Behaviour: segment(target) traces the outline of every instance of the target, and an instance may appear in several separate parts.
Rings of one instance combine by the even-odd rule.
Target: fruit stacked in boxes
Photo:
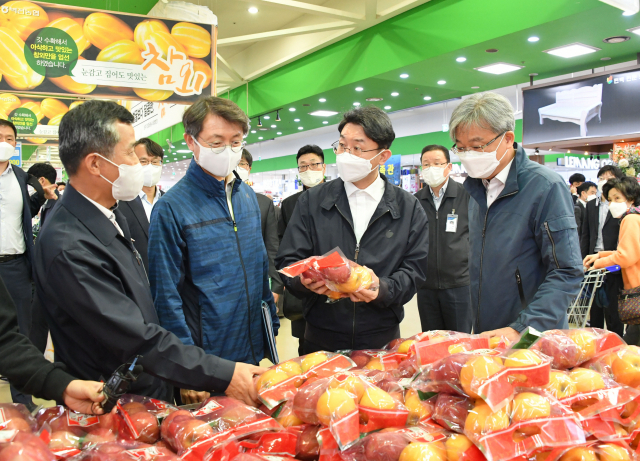
[[[640,348],[626,345],[617,335],[598,329],[585,328],[576,330],[526,331],[519,342],[511,345],[504,337],[491,340],[479,336],[446,331],[433,331],[398,339],[379,350],[329,352],[321,351],[280,363],[254,379],[261,406],[255,409],[229,397],[212,397],[190,412],[163,401],[131,395],[123,396],[113,413],[97,417],[77,414],[63,407],[45,408],[33,417],[20,405],[0,404],[0,461],[40,461],[62,459],[78,461],[137,460],[170,461],[280,461],[285,460],[326,461],[640,461]]]

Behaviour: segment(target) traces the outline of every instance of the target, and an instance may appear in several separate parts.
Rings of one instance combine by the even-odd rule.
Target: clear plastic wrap
[[[143,443],[152,444],[159,440],[160,436],[160,421],[171,413],[177,410],[177,407],[166,402],[151,398],[133,395],[123,395],[117,403],[116,420],[118,424],[120,438],[127,440],[136,440]]]
[[[147,444],[131,440],[131,441],[120,440],[116,442],[110,442],[93,447],[70,459],[73,461],[180,461],[179,457],[167,447]]]
[[[4,403],[0,403],[0,430],[16,430],[26,432],[34,432],[36,429],[36,422],[26,407],[22,404]]]
[[[2,429],[0,432],[0,461],[53,461],[56,459],[43,440],[29,431],[25,431],[17,429]]]

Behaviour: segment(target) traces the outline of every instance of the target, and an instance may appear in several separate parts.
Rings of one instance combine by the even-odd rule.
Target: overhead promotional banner
[[[216,27],[211,25],[150,18],[144,16],[106,12],[98,10],[36,2],[0,0],[0,92],[31,92],[116,99],[133,99],[151,101],[166,101],[184,104],[192,103],[201,95],[215,94],[215,47]]]

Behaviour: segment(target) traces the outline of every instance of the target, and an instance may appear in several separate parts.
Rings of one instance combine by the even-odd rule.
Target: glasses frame
[[[331,144],[335,154],[338,154],[338,150],[340,141],[338,140]],[[360,153],[361,153],[369,152],[374,151],[382,149],[378,146],[377,148],[366,150],[362,150],[358,147],[357,146],[353,149],[360,149]],[[353,155],[359,156],[359,154],[352,154],[351,149],[352,148],[344,148],[346,149],[342,152],[347,152]],[[381,150],[387,150],[387,148],[385,148]]]
[[[484,152],[484,149],[491,144],[497,140],[497,139],[506,134],[506,132],[503,132],[488,142],[484,145],[480,146],[466,148],[461,150],[457,147],[456,143],[453,144],[452,151],[457,155],[461,153],[468,153],[472,151],[477,153]],[[481,151],[475,150],[477,149],[481,149]]]
[[[426,167],[422,165],[421,166],[422,170],[425,171],[432,167],[442,168],[442,167],[446,168],[450,163],[451,162],[446,162],[446,163],[430,165]]]
[[[221,154],[227,148],[225,147],[230,147],[233,152],[236,153],[240,152],[244,149],[246,145],[246,141],[240,141],[242,146],[236,147],[230,145],[226,145],[215,147],[214,148],[210,142],[200,141],[196,138],[194,138],[197,142],[205,147],[207,147],[212,150],[213,153],[217,154]]]
[[[307,165],[302,165],[297,167],[299,173],[301,173],[307,171],[310,167],[315,166],[320,166],[324,165],[324,162],[320,162],[318,163],[314,163]],[[315,170],[312,168],[311,167],[311,171],[321,171],[322,168],[319,168]],[[301,171],[301,168],[305,168],[303,169]]]
[[[139,162],[143,165],[142,166],[152,165],[157,166],[162,166],[164,163],[162,159],[158,161],[161,163],[157,164],[152,163],[154,162],[149,162],[145,164],[142,163],[142,161]],[[157,156],[156,158],[158,158]]]

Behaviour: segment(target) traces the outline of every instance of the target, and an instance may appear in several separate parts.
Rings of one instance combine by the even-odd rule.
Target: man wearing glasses
[[[566,311],[571,301],[578,293],[583,274],[581,257],[571,196],[562,178],[550,169],[529,160],[523,148],[515,142],[513,108],[507,99],[495,93],[474,94],[463,101],[453,112],[450,123],[450,137],[455,142],[453,150],[459,157],[469,176],[464,185],[472,198],[469,209],[471,298],[475,313],[474,332],[490,337],[503,335],[514,341],[528,325],[540,331],[568,327]]]
[[[306,145],[299,149],[296,158],[298,167],[299,177],[303,185],[303,190],[284,199],[281,205],[281,218],[278,223],[278,232],[280,241],[282,241],[285,231],[300,197],[305,191],[320,184],[324,183],[325,179],[326,167],[324,163],[324,152],[318,145]],[[304,354],[304,336],[306,327],[306,323],[303,316],[303,302],[289,291],[283,288],[281,292],[283,295],[283,313],[291,322],[292,337],[293,336],[299,339],[299,346],[298,351],[300,356]]]
[[[244,385],[253,387],[252,378],[265,370],[256,366],[269,353],[264,349],[263,323],[261,306],[264,301],[269,306],[275,335],[280,324],[269,284],[269,262],[262,237],[259,206],[255,194],[234,171],[240,162],[250,119],[235,103],[222,98],[206,97],[200,99],[185,111],[183,118],[185,132],[184,139],[194,156],[185,175],[152,209],[149,242],[149,280],[160,324],[178,336],[184,344],[200,346],[206,352],[238,364],[220,372],[230,379],[238,373]],[[203,400],[208,394],[182,389],[181,394],[182,402],[187,404]]]
[[[305,354],[319,350],[364,349],[378,349],[400,335],[399,324],[404,316],[404,306],[414,295],[425,279],[428,251],[428,224],[426,214],[415,197],[390,183],[378,170],[391,156],[390,148],[395,136],[391,122],[387,114],[380,109],[371,106],[353,109],[345,114],[339,126],[340,139],[333,145],[340,178],[312,188],[301,195],[286,229],[276,260],[276,266],[281,268],[305,258],[326,253],[338,246],[347,257],[372,271],[374,283],[370,289],[363,289],[335,302],[328,302],[326,284],[301,277],[285,278],[286,289],[303,299],[306,324],[304,342]]]
[[[133,201],[120,201],[118,206],[127,220],[134,246],[141,256],[145,269],[149,272],[148,252],[149,224],[152,208],[164,193],[157,186],[161,175],[164,152],[161,146],[149,138],[140,138],[134,145],[134,151],[144,171],[144,181],[142,191]]]
[[[422,331],[439,330],[449,330],[470,333],[473,325],[473,311],[471,307],[469,287],[469,239],[468,212],[470,196],[461,184],[450,178],[451,168],[449,149],[440,145],[429,145],[422,149],[421,160],[422,167],[421,176],[426,186],[415,194],[426,213],[429,220],[429,260],[426,281],[417,294]]]

